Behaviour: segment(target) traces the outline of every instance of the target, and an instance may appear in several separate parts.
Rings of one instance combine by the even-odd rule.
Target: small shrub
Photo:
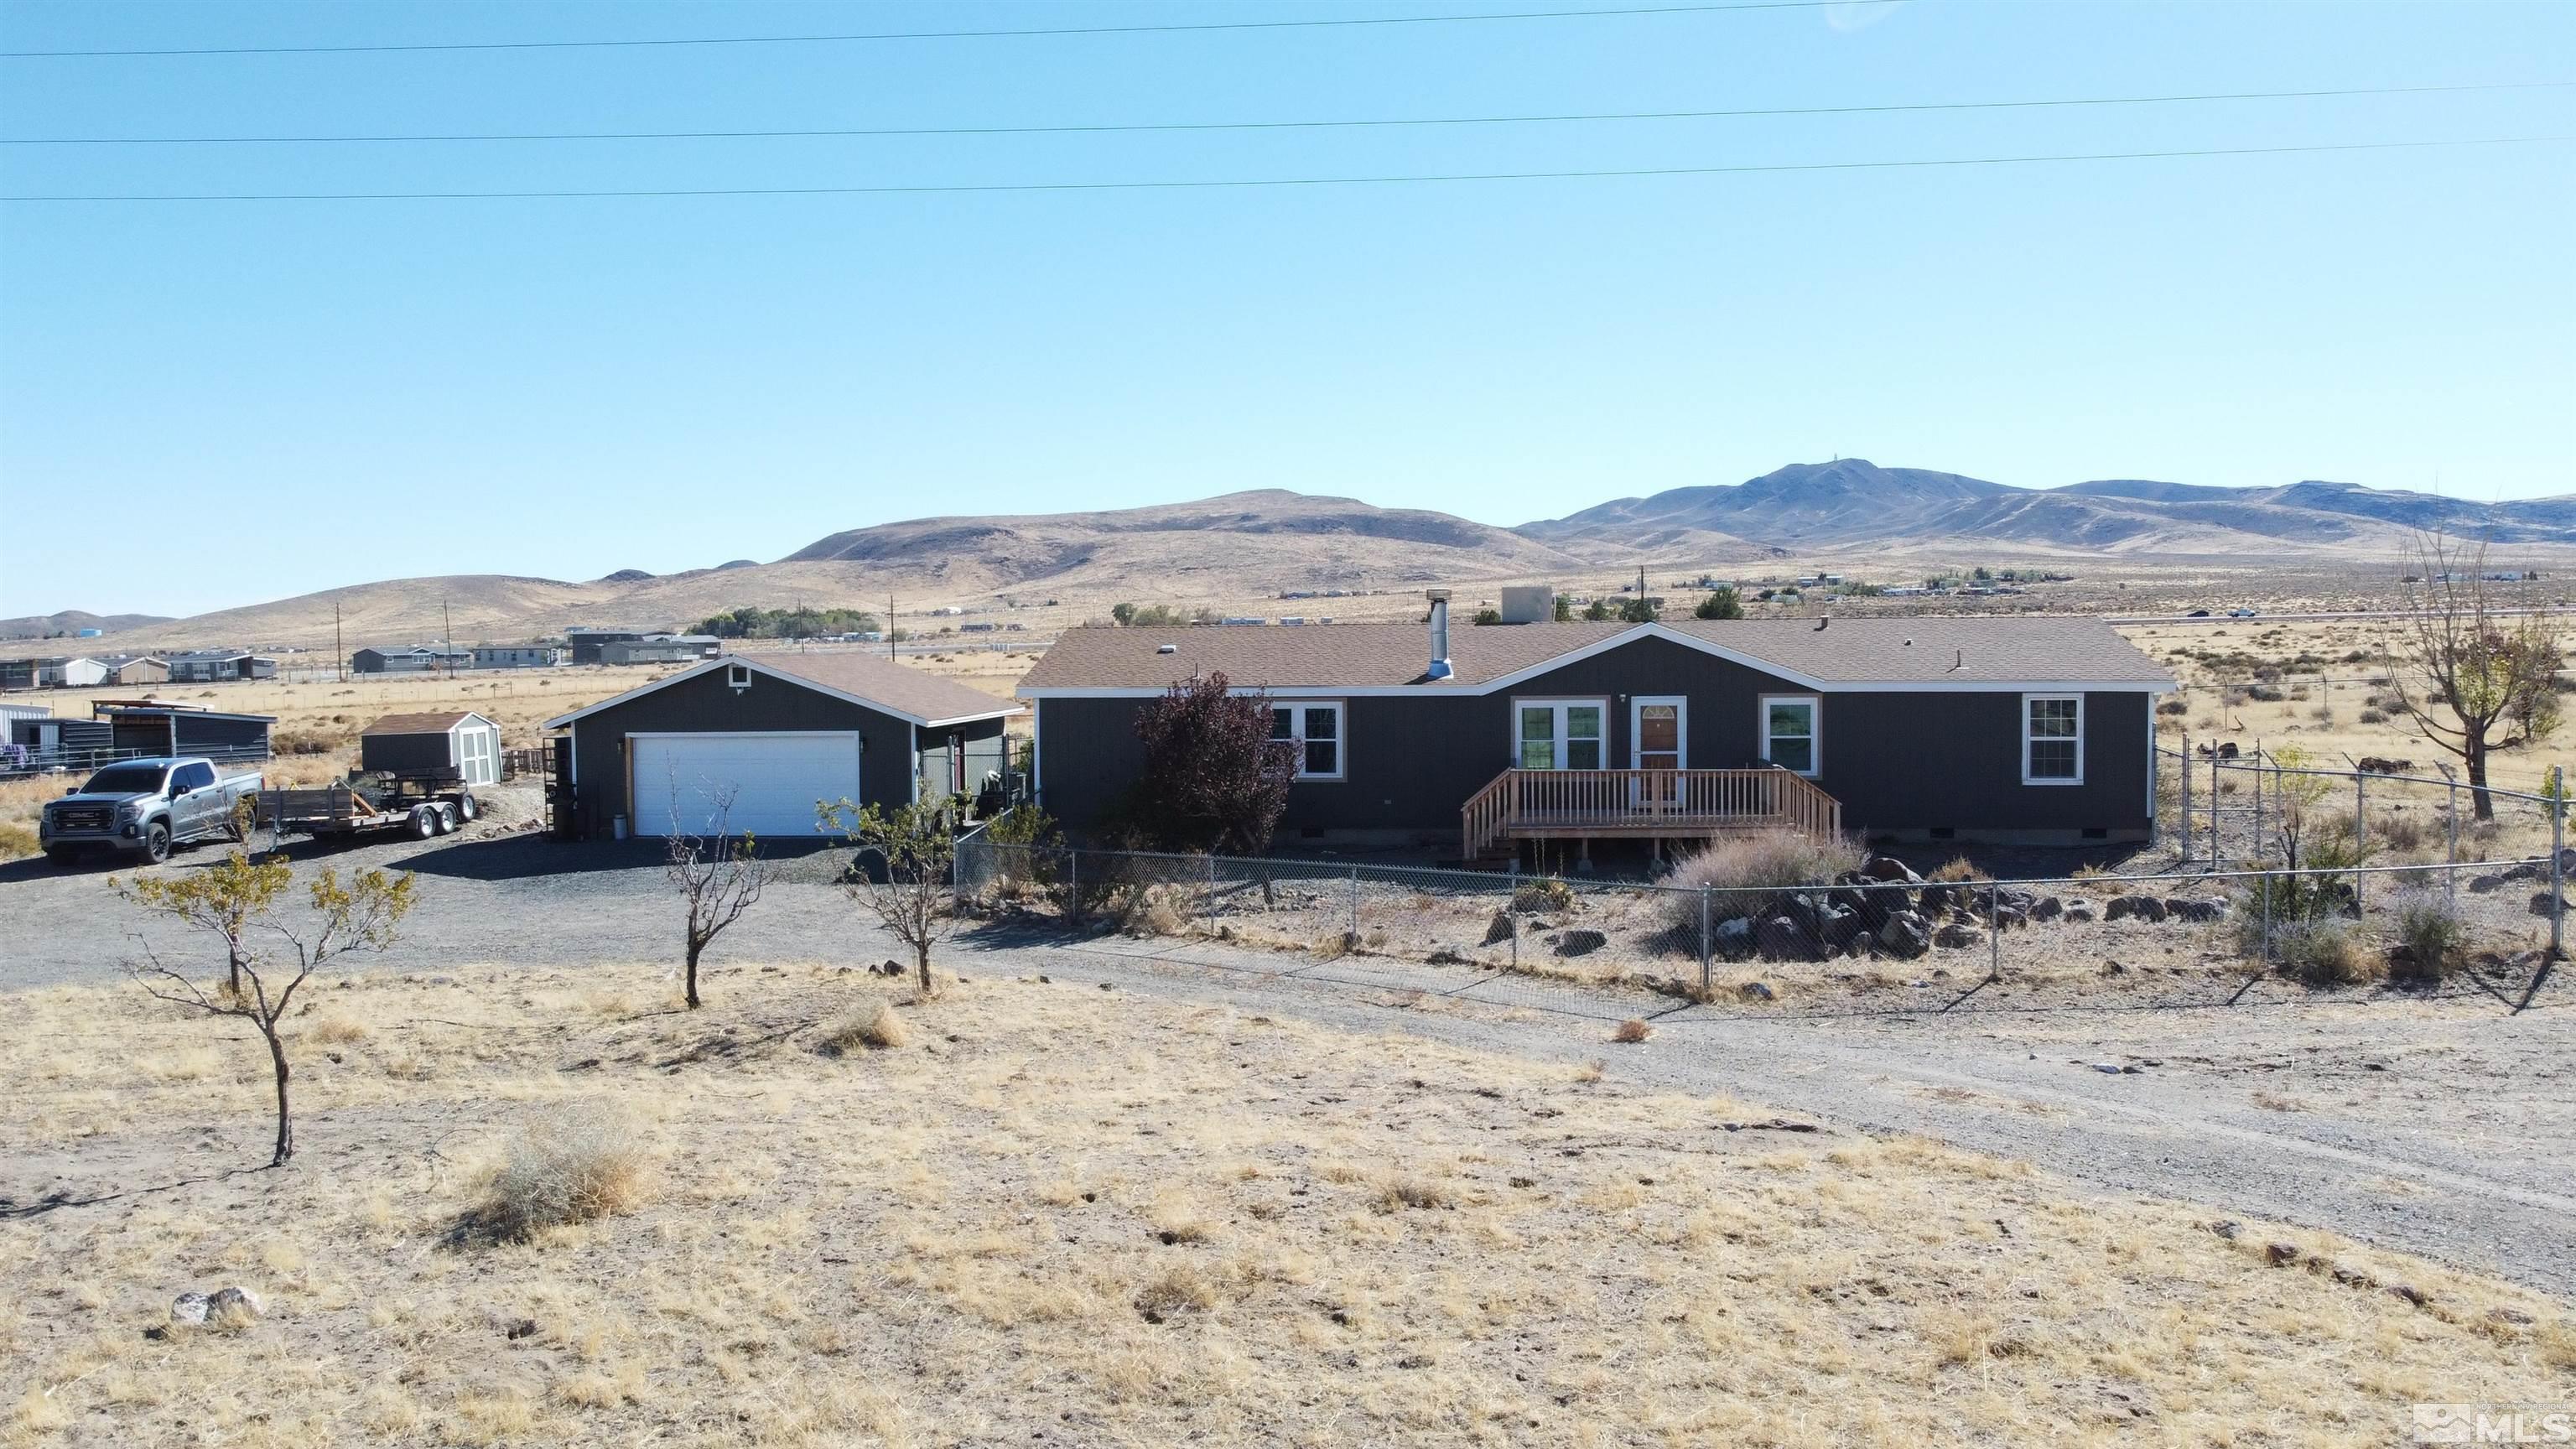
[[[1405,1208],[1434,1209],[1452,1205],[1454,1198],[1445,1187],[1435,1182],[1411,1176],[1397,1175],[1385,1179],[1379,1184],[1376,1205],[1379,1211],[1391,1213]]]
[[[2413,984],[2435,984],[2453,974],[2466,958],[2467,928],[2451,898],[2437,890],[2409,890],[2398,896],[2391,910],[2392,962],[2396,979]]]
[[[2357,720],[2364,725],[2381,725],[2388,722],[2389,715],[2374,707],[2366,707],[2358,713]]]
[[[480,1203],[469,1217],[469,1226],[497,1240],[523,1239],[543,1229],[630,1211],[646,1195],[650,1169],[629,1116],[611,1107],[596,1105],[532,1117],[507,1144],[503,1160],[486,1182]]]
[[[1218,1294],[1197,1269],[1189,1264],[1178,1264],[1168,1268],[1141,1289],[1134,1301],[1138,1313],[1148,1322],[1159,1323],[1171,1315],[1187,1310],[1207,1311],[1218,1305]]]
[[[821,1049],[834,1054],[846,1054],[863,1049],[883,1050],[900,1048],[908,1042],[908,1032],[900,1018],[889,1003],[879,1002],[870,1010],[863,1009],[845,1016],[827,1029],[820,1043]]]
[[[2318,987],[2356,986],[2370,983],[2384,975],[2384,967],[2361,949],[2346,926],[2335,919],[2298,921],[2275,929],[2272,935],[2272,953],[2284,973],[2305,984]]]
[[[368,1033],[368,1028],[363,1023],[336,1012],[326,1012],[315,1019],[306,1029],[306,1035],[316,1042],[324,1044],[347,1044],[363,1039]]]
[[[1510,908],[1514,913],[1531,914],[1566,911],[1572,907],[1574,891],[1568,882],[1554,877],[1544,877],[1523,881],[1515,891]]]
[[[38,832],[33,828],[18,821],[0,821],[0,858],[12,858],[33,855],[38,851],[40,842]]]
[[[2170,716],[2183,716],[2189,713],[2189,702],[2178,696],[2160,702],[2157,707],[2157,713]]]
[[[1859,847],[1847,839],[1818,837],[1784,830],[1754,832],[1722,839],[1678,862],[1665,883],[1675,889],[1664,894],[1664,908],[1674,926],[1697,927],[1698,899],[1689,893],[1705,887],[1719,893],[1711,900],[1712,919],[1759,917],[1777,909],[1784,896],[1797,890],[1829,884],[1837,874],[1857,869],[1863,855]]]
[[[1646,1041],[1653,1029],[1642,1019],[1630,1019],[1621,1022],[1614,1032],[1612,1041],[1622,1044],[1637,1044]]]
[[[2385,846],[2400,851],[2411,851],[2419,849],[2426,843],[2427,833],[2425,824],[2415,817],[2391,812],[2380,815],[2372,822],[2372,832]]]
[[[1927,875],[1926,880],[1944,883],[1960,883],[1986,881],[1992,878],[1963,856],[1955,856]]]

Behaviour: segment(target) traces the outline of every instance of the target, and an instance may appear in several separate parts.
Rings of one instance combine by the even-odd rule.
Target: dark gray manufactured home
[[[719,803],[730,798],[728,829],[768,837],[816,836],[816,803],[841,799],[889,806],[974,793],[984,773],[1003,768],[1005,721],[1025,710],[960,684],[864,653],[783,653],[721,656],[547,723],[569,734],[570,827],[558,831],[592,838],[708,831]]]
[[[2154,826],[2153,704],[2173,678],[2099,619],[1934,617],[1613,623],[1543,622],[1448,629],[1446,597],[1435,597],[1432,625],[1122,628],[1086,627],[1065,632],[1018,691],[1034,704],[1039,803],[1077,831],[1107,822],[1140,766],[1136,712],[1175,682],[1213,673],[1271,698],[1275,737],[1295,742],[1301,768],[1281,828],[1283,840],[1320,836],[1442,842],[1469,860],[1507,856],[1524,840],[1689,839],[1770,824],[1880,836],[2032,843],[2147,840]]]

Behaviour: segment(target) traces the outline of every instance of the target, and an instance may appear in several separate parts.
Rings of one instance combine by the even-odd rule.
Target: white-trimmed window
[[[748,689],[752,684],[752,672],[749,666],[742,664],[731,664],[727,670],[727,682],[729,687],[737,692]]]
[[[1811,695],[1767,695],[1760,698],[1763,760],[1811,779],[1820,773],[1821,765],[1819,698]]]
[[[1514,763],[1518,768],[1534,770],[1597,770],[1607,766],[1606,739],[1607,701],[1599,699],[1547,700],[1515,699],[1514,704]]]
[[[2025,785],[2079,785],[2083,777],[2083,699],[2081,695],[2026,695],[2022,697],[2022,778]]]
[[[1297,746],[1297,780],[1341,780],[1344,776],[1344,705],[1340,702],[1291,701],[1274,703],[1271,712],[1271,739],[1292,742]]]

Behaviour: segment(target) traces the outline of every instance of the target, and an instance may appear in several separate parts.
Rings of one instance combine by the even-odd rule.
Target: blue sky
[[[923,514],[1108,508],[1278,486],[1512,522],[1841,454],[2040,487],[2105,476],[2266,485],[2317,477],[2499,498],[2576,490],[2576,148],[2564,144],[1960,168],[1279,189],[733,198],[0,205],[0,615],[71,608],[186,612],[397,574],[497,572],[572,578],[778,557],[831,530]],[[1390,27],[803,45],[0,61],[0,136],[97,136],[1006,125],[1473,115],[1865,104],[2576,80],[2576,5],[1922,4]],[[0,194],[785,187],[1599,170],[2551,136],[2576,133],[2576,89],[2156,106],[1332,131],[379,145],[0,148]],[[1550,8],[1447,0],[1344,4],[99,5],[14,2],[0,10],[0,49],[326,44],[1048,26]],[[148,545],[106,567],[97,540],[143,541],[204,515],[198,562],[154,574]]]

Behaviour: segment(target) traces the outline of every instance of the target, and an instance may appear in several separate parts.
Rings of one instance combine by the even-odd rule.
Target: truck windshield
[[[105,768],[93,775],[83,788],[84,794],[133,795],[157,793],[162,787],[164,768],[159,766],[119,765]]]

